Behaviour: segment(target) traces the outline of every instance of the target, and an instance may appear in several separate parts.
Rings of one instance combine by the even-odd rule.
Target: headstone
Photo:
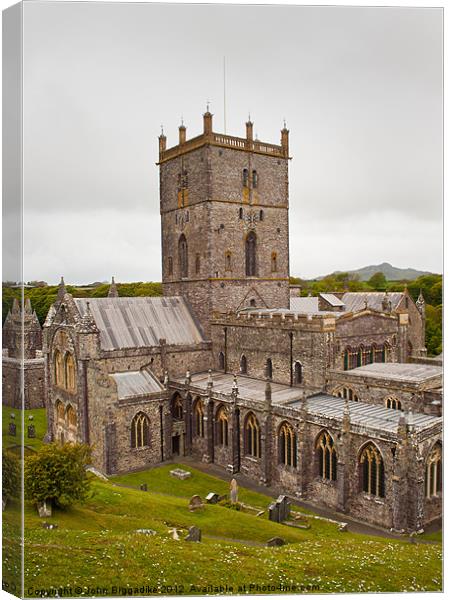
[[[189,528],[189,532],[185,539],[185,541],[199,542],[201,541],[201,531],[198,527],[194,526],[193,526]]]
[[[286,495],[281,495],[277,498],[276,503],[278,504],[279,508],[279,522],[285,521],[289,517],[290,513],[290,503]]]
[[[180,539],[176,528],[174,528],[169,530],[169,533],[172,533],[172,539],[176,541],[179,541]]]
[[[35,426],[32,424],[27,426],[27,434],[28,438],[34,438],[36,437]]]
[[[59,526],[57,524],[53,523],[43,522],[42,525],[44,528],[50,530],[55,529]]]
[[[141,484],[140,485],[140,490],[143,491],[148,491],[148,488],[147,483],[143,483]]]
[[[9,425],[9,435],[14,436],[16,436],[16,424],[14,422],[10,422]]]
[[[230,483],[230,499],[232,504],[236,504],[238,501],[238,486],[237,482],[235,478],[233,478]]]
[[[196,495],[195,495],[193,496],[192,496],[189,502],[189,506],[188,507],[190,511],[195,511],[195,510],[203,508],[204,505],[202,500],[200,496]]]
[[[206,502],[211,504],[215,504],[219,502],[220,498],[220,497],[217,493],[211,492],[206,496]]]
[[[347,523],[343,523],[338,527],[338,531],[343,532],[347,532],[348,530],[348,525]]]
[[[52,509],[51,504],[45,501],[41,502],[39,502],[37,506],[38,513],[40,518],[47,517],[51,517],[52,513]]]
[[[156,531],[155,531],[151,529],[138,529],[137,528],[136,533],[138,533],[146,535],[156,535]]]
[[[191,477],[191,473],[187,471],[180,469],[174,469],[170,471],[170,475],[181,480],[184,480]]]
[[[279,513],[279,504],[276,502],[273,503],[268,506],[269,516],[269,520],[275,522],[279,523],[280,522]]]
[[[267,546],[270,547],[276,547],[280,546],[285,545],[285,540],[279,537],[273,537],[267,541]]]

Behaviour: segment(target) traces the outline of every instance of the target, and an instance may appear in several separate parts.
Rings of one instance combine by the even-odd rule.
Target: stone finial
[[[301,409],[300,409],[304,419],[308,412],[308,401],[306,396],[304,392],[302,398],[302,400]]]
[[[181,116],[181,124],[179,127],[179,143],[180,145],[185,143],[186,141],[186,128],[183,121],[183,119]]]
[[[191,375],[190,370],[186,370],[185,379],[185,385],[190,385],[191,381]]]
[[[253,139],[253,123],[249,117],[247,122],[246,123],[246,137],[248,141],[252,141]]]
[[[115,282],[114,276],[112,276],[111,284],[109,288],[108,295],[109,298],[112,298],[119,297],[118,290],[117,286]]]
[[[212,133],[212,119],[213,115],[210,113],[209,108],[209,101],[207,104],[207,109],[205,113],[203,115],[203,133],[207,135]]]
[[[213,385],[212,371],[210,368],[208,371],[207,388],[210,389],[214,386]]]
[[[417,305],[418,311],[422,314],[420,315],[424,315],[425,311],[425,300],[422,293],[422,289],[420,289],[420,292],[418,298],[416,302],[416,307]]]
[[[11,311],[12,314],[16,314],[20,313],[20,306],[19,302],[17,298],[14,298],[13,301]]]
[[[168,371],[166,369],[164,373],[164,378],[163,383],[165,388],[168,389],[169,381]]]
[[[31,301],[29,297],[25,298],[24,308],[24,312],[27,314],[32,315],[33,313],[31,303]]]
[[[237,378],[236,374],[234,374],[233,379],[232,390],[232,394],[235,396],[237,396],[239,391],[238,387]]]
[[[86,302],[86,310],[76,330],[80,333],[96,333],[99,331],[94,318],[91,312],[90,307],[90,302]]]
[[[65,285],[64,279],[62,276],[59,284],[57,296],[57,300],[62,300],[67,292]]]
[[[163,127],[161,124],[161,133],[159,137],[159,153],[162,154],[166,149],[166,137],[164,133]]]
[[[402,410],[398,421],[398,425],[397,432],[399,437],[404,438],[406,437],[407,427],[407,425],[404,412]]]
[[[342,426],[343,432],[348,432],[350,427],[350,413],[349,402],[348,398],[345,398],[344,401],[343,417]]]
[[[391,312],[391,302],[387,291],[385,291],[385,294],[382,300],[382,310],[385,312]]]
[[[284,126],[282,130],[281,131],[281,145],[283,149],[284,156],[288,158],[289,150],[289,131],[286,126],[286,122],[284,118]]]

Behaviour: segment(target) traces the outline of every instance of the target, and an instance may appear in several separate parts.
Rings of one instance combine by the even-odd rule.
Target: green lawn
[[[95,595],[112,595],[111,586],[154,586],[154,591],[145,590],[140,594],[187,593],[204,594],[203,585],[232,587],[232,593],[256,590],[249,585],[273,585],[275,592],[289,591],[289,587],[279,590],[275,586],[312,586],[302,591],[334,592],[442,590],[442,553],[440,544],[411,544],[407,542],[338,532],[336,525],[310,519],[311,529],[301,530],[270,522],[265,515],[259,517],[218,505],[208,505],[194,514],[188,510],[188,498],[196,491],[203,496],[209,491],[226,492],[227,483],[192,469],[193,477],[183,482],[168,475],[169,465],[133,476],[152,484],[154,489],[159,481],[160,492],[143,492],[103,482],[92,476],[92,495],[84,505],[74,507],[64,512],[56,510],[49,521],[59,525],[55,530],[45,530],[33,506],[27,504],[25,515],[25,583],[27,596],[38,596],[37,590],[60,587],[80,587],[84,596],[92,595],[92,585],[106,590]],[[240,489],[241,499],[265,508],[270,501],[270,497]],[[12,563],[17,547],[7,544],[4,556],[4,570],[7,580],[13,575]],[[19,507],[13,503],[5,510],[6,534],[19,517]],[[183,540],[190,525],[200,526],[203,536],[202,543],[190,543]],[[282,536],[289,543],[281,548],[265,548],[266,541],[273,536]],[[154,537],[136,533],[140,527],[156,530]],[[173,540],[168,530],[175,527],[179,530],[181,541]]]
[[[42,440],[46,432],[47,425],[45,408],[33,409],[24,410],[25,430],[25,434],[24,443],[26,447],[36,450],[42,445]],[[22,417],[22,412],[23,411],[2,405],[2,426],[3,448],[8,448],[17,449],[21,446]],[[27,438],[27,426],[32,423],[35,425],[36,433],[36,438]],[[11,413],[15,414],[14,422],[16,425],[16,436],[9,435],[9,424],[12,420]],[[33,415],[33,421],[29,421],[29,415]]]

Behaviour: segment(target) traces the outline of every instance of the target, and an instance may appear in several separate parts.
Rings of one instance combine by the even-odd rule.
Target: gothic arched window
[[[258,177],[257,172],[258,171],[254,170],[252,172],[252,186],[253,188],[257,188],[258,182]]]
[[[139,448],[149,446],[150,429],[148,417],[144,413],[140,412],[133,419],[131,425],[131,448]]]
[[[426,498],[437,497],[442,490],[442,448],[440,443],[437,443],[429,455],[426,462],[425,473],[425,492]]]
[[[65,382],[65,386],[67,389],[72,391],[75,390],[75,363],[72,354],[66,353],[64,362]]]
[[[204,413],[203,404],[201,400],[197,400],[194,410],[195,428],[195,435],[202,437],[204,437]]]
[[[259,215],[259,220],[262,221],[264,220],[264,211],[262,210],[260,210]]]
[[[268,358],[266,362],[266,376],[268,379],[272,379],[273,375],[273,370],[272,359],[270,358]]]
[[[371,495],[378,497],[385,497],[384,484],[384,466],[381,454],[377,447],[370,442],[363,450],[360,456],[360,463],[362,471],[362,490]]]
[[[240,361],[240,372],[243,374],[247,374],[248,370],[247,359],[245,355],[242,355]]]
[[[58,400],[55,405],[56,411],[56,420],[59,425],[64,425],[65,419],[65,411],[64,406],[61,401]]]
[[[188,277],[188,246],[186,238],[184,234],[179,237],[178,247],[179,269],[180,277],[184,278]]]
[[[242,178],[242,182],[244,187],[248,187],[249,180],[249,176],[248,169],[244,168],[246,169],[243,169]]]
[[[175,395],[175,396],[172,401],[172,415],[175,420],[182,420],[183,418],[183,403],[182,399],[179,395]]]
[[[401,401],[394,397],[394,396],[390,396],[386,398],[385,403],[386,407],[389,408],[393,409],[402,410],[402,406]]]
[[[316,444],[316,449],[318,456],[318,468],[319,476],[323,479],[334,481],[337,479],[337,454],[333,439],[327,431],[323,431],[318,438]]]
[[[217,437],[217,445],[228,446],[228,418],[224,407],[222,407],[218,410],[216,419]]]
[[[302,382],[302,366],[300,362],[296,361],[294,365],[294,383],[297,384],[301,384]]]
[[[296,435],[291,425],[285,422],[281,425],[278,438],[279,444],[279,463],[288,466],[297,467],[297,446]]]
[[[225,357],[223,352],[220,352],[218,356],[218,365],[220,370],[224,370],[225,366]]]
[[[256,276],[257,271],[256,258],[256,246],[257,238],[255,232],[251,231],[248,235],[246,239],[245,249],[246,267],[246,276]]]
[[[62,355],[57,348],[54,354],[54,372],[55,382],[57,386],[61,387],[65,387],[64,366]]]
[[[257,458],[261,458],[260,437],[260,427],[257,419],[253,413],[250,413],[247,417],[245,425],[245,452],[246,454]]]

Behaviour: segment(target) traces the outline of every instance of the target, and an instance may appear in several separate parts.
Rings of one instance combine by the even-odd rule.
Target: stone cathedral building
[[[109,474],[141,469],[187,454],[200,461],[217,463],[230,473],[241,472],[264,485],[282,488],[286,493],[379,526],[400,531],[417,531],[441,515],[442,468],[441,367],[419,363],[424,354],[425,306],[421,296],[416,305],[406,291],[400,294],[322,294],[318,299],[290,297],[288,207],[289,132],[284,125],[279,146],[254,139],[252,122],[247,122],[245,138],[215,133],[212,113],[205,112],[203,134],[187,140],[185,126],[179,128],[179,144],[168,149],[163,133],[159,139],[160,207],[162,226],[163,297],[141,298],[119,297],[119,287],[113,281],[108,298],[83,299],[71,297],[61,280],[57,301],[50,309],[43,330],[48,440],[92,443],[94,466]]]

